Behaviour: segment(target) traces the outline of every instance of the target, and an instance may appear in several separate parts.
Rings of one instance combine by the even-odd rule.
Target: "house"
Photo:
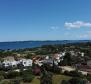
[[[66,52],[62,52],[61,55],[64,56],[65,56]]]
[[[43,59],[43,64],[50,64],[48,65],[53,66],[53,62],[55,65],[58,65],[58,61],[54,59],[45,59],[44,61]]]
[[[22,59],[19,61],[24,67],[31,66],[32,66],[32,62],[34,62],[30,59]]]
[[[49,59],[49,56],[43,57],[38,56],[36,57],[35,57],[32,59],[34,64],[41,66],[43,65],[43,60],[45,59]]]
[[[45,59],[49,59],[49,56],[46,56]]]
[[[36,60],[34,63],[40,66],[44,65],[43,64],[43,61],[41,60]]]
[[[84,53],[82,51],[81,56],[84,57]]]
[[[73,51],[70,51],[70,53],[73,57],[74,56],[77,54]]]
[[[63,60],[63,55],[61,54],[54,54],[53,59],[58,63]]]
[[[44,62],[42,63],[47,64],[53,64],[53,60],[51,59],[46,59],[42,61]]]
[[[11,67],[16,67],[17,65],[17,61],[13,58],[15,57],[9,56],[7,57],[5,57],[3,62],[2,63],[3,66],[6,67],[13,66]]]

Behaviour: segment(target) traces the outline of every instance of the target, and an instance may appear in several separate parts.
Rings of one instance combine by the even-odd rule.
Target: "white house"
[[[5,67],[9,67],[10,66],[10,62],[9,61],[6,61],[2,62],[2,65]]]
[[[70,54],[73,56],[77,54],[73,51],[70,51]]]
[[[65,56],[66,52],[62,52],[62,56]]]
[[[12,67],[17,66],[17,61],[12,61],[11,64],[11,66],[14,66]]]
[[[2,62],[2,65],[6,67],[12,66],[13,67],[17,66],[17,61],[6,61]]]
[[[2,64],[5,68],[6,67],[12,66],[13,67],[17,66],[17,61],[14,60],[14,57],[10,57],[12,56],[4,58],[4,62],[3,60]]]
[[[49,59],[49,56],[46,56],[45,59]]]
[[[21,59],[20,62],[20,64],[21,62],[24,67],[31,66],[32,66],[33,61],[30,59]]]
[[[82,51],[81,56],[84,57],[84,53]]]

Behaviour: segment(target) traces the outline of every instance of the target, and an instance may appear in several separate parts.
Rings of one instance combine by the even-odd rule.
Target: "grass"
[[[31,83],[23,83],[23,82],[20,84],[40,84],[40,80],[39,79],[38,80],[39,76],[36,76],[32,81]]]
[[[62,80],[67,80],[71,79],[71,77],[63,75],[54,75],[52,81],[53,79],[53,84],[60,84]]]
[[[57,84],[61,83],[62,80],[67,80],[71,79],[71,77],[63,75],[53,75],[52,81],[53,79],[53,84]],[[31,83],[28,84],[39,84],[40,84],[40,80],[38,78],[40,77],[36,76]],[[25,83],[27,84],[29,83]]]
[[[39,76],[36,76],[30,84],[40,84]]]
[[[53,84],[60,84],[62,80],[68,80],[72,78],[73,77],[62,75],[53,75],[53,76],[52,80]],[[32,81],[31,83],[23,83],[23,82],[20,84],[40,84],[39,76],[36,76]]]

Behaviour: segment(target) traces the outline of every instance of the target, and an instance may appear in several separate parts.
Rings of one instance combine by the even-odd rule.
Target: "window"
[[[26,62],[23,63],[26,64]]]

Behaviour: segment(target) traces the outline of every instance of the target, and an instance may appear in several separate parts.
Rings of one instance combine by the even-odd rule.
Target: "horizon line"
[[[0,43],[5,42],[22,42],[35,41],[91,41],[90,39],[75,39],[77,40],[73,39],[64,39],[62,40],[22,40],[10,41],[0,41]]]

